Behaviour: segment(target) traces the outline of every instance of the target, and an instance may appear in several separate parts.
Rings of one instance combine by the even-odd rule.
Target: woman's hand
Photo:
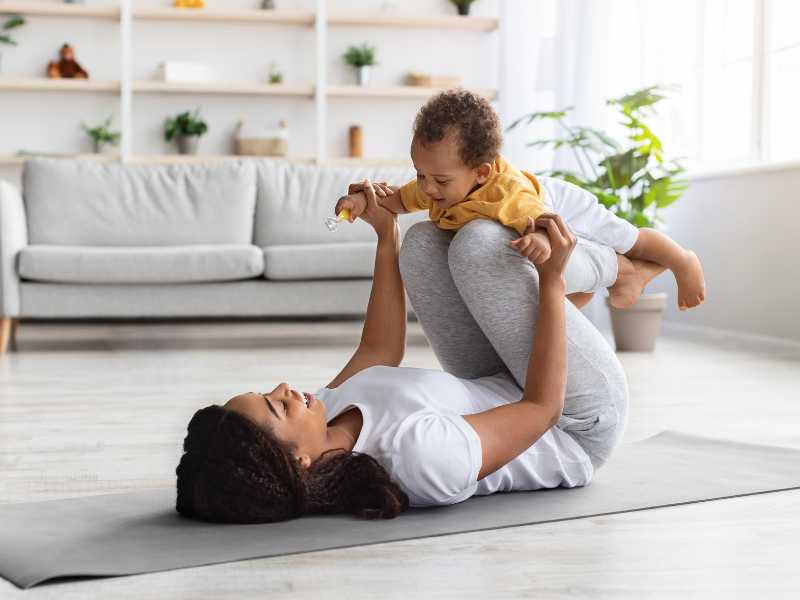
[[[375,230],[379,238],[386,234],[394,232],[397,221],[397,216],[393,213],[384,208],[378,203],[375,188],[369,180],[365,179],[363,183],[363,187],[359,195],[363,195],[365,203],[363,210],[357,215],[372,226]],[[341,204],[345,204],[345,198],[350,198],[350,196],[340,199]],[[351,214],[351,223],[356,215]],[[361,208],[359,201],[357,206]],[[339,206],[337,202],[337,211]]]
[[[342,210],[350,210],[350,215],[348,221],[351,223],[366,210],[367,204],[365,194],[360,192],[356,192],[345,196],[340,197],[335,206],[335,213],[337,217]]]
[[[529,222],[537,228],[545,229],[549,238],[551,251],[549,259],[543,263],[535,265],[542,282],[557,279],[562,279],[566,264],[577,242],[576,238],[566,225],[560,215],[553,213],[544,213],[534,220],[529,218]]]

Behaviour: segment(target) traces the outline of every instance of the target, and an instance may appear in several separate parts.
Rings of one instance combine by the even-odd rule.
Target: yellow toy
[[[174,0],[174,6],[178,8],[204,8],[205,4],[204,0]]]
[[[333,232],[337,230],[339,221],[349,221],[350,217],[350,209],[344,209],[338,213],[337,217],[327,217],[324,222],[329,231]]]

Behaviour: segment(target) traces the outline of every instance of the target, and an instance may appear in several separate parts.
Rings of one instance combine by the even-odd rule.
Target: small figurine
[[[69,44],[64,43],[59,52],[60,58],[59,62],[53,61],[49,61],[47,67],[47,74],[49,78],[72,78],[89,79],[89,74],[80,65],[75,59],[73,49]]]

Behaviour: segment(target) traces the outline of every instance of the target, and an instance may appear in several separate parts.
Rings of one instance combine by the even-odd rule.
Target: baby
[[[470,221],[480,218],[492,219],[517,231],[520,237],[509,244],[535,264],[544,263],[550,256],[549,240],[545,231],[536,229],[535,219],[543,213],[553,211],[545,201],[543,187],[533,174],[515,168],[500,155],[502,140],[499,118],[486,99],[458,87],[436,95],[421,108],[414,122],[411,156],[418,177],[399,188],[380,183],[351,184],[347,195],[338,200],[335,211],[350,209],[352,222],[365,208],[364,185],[373,185],[381,206],[396,214],[428,209],[430,219],[439,227],[446,230],[457,230]],[[650,228],[637,228],[602,206],[592,194],[570,194],[569,205],[558,211],[576,235],[611,246],[617,251],[619,268],[616,282],[608,289],[612,306],[623,308],[635,302],[648,282],[665,269],[671,270],[677,280],[679,309],[685,310],[704,302],[705,285],[702,267],[694,252],[684,249],[664,234]],[[592,292],[570,294],[569,299],[580,308],[592,298]]]

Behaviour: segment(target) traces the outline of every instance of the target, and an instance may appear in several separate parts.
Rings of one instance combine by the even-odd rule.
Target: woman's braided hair
[[[278,440],[270,430],[260,427],[242,415],[217,405],[211,405],[196,412],[190,421],[183,446],[184,452],[177,467],[177,511],[185,516],[207,521],[233,523],[260,523],[287,520],[309,514],[327,514],[350,513],[366,519],[393,518],[408,508],[408,497],[377,461],[367,454],[332,450],[325,453],[306,470],[294,459],[293,448]]]
[[[482,163],[494,161],[499,154],[502,144],[501,124],[498,116],[487,99],[464,88],[454,88],[442,92],[429,99],[416,115],[413,127],[413,137],[425,145],[440,141],[452,130],[457,134],[459,157],[467,168],[475,168]]]

